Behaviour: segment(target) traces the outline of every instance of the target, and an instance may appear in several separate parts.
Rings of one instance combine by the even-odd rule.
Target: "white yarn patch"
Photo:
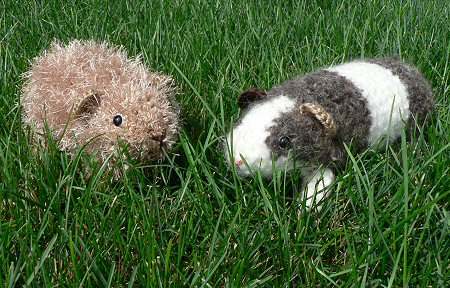
[[[266,138],[270,135],[269,128],[275,124],[274,120],[279,117],[283,113],[287,112],[293,109],[296,101],[284,95],[280,95],[253,107],[244,115],[240,124],[236,126],[232,132],[227,135],[227,143],[234,157],[234,162],[245,161],[252,171],[259,169],[265,177],[269,177],[273,175],[272,156],[271,151],[265,142]],[[284,169],[287,161],[287,157],[279,157],[275,163],[276,169]],[[247,168],[245,164],[236,165],[237,172],[242,175],[247,176],[251,173]],[[231,156],[227,147],[225,154],[230,165],[234,165],[231,161]]]
[[[354,85],[362,91],[362,95],[366,98],[372,121],[368,141],[369,145],[378,144],[381,138],[385,138],[381,143],[385,145],[388,134],[390,142],[400,136],[404,127],[405,121],[409,118],[410,114],[407,89],[403,84],[400,79],[389,70],[379,65],[365,62],[352,62],[327,69],[328,71],[335,72],[351,81]]]

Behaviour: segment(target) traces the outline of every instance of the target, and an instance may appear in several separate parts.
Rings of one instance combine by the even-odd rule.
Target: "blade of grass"
[[[33,271],[33,272],[29,277],[26,283],[29,287],[36,276],[38,272],[41,268],[44,262],[49,256],[55,244],[57,239],[58,239],[58,235],[56,234],[51,240],[47,246],[47,247],[42,255],[39,260]]]

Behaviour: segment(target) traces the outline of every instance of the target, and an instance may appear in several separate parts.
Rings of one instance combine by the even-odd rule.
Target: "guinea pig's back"
[[[65,46],[58,42],[52,43],[51,49],[46,51],[34,59],[29,71],[26,74],[26,81],[23,87],[23,93],[21,101],[24,107],[24,120],[25,124],[33,124],[40,130],[44,129],[44,123],[46,121],[55,136],[61,136],[65,129],[71,129],[73,124],[69,119],[74,117],[75,110],[85,97],[95,88],[91,83],[96,83],[105,78],[103,74],[106,69],[97,63],[106,58],[106,46],[97,44],[92,41],[84,41],[74,40]],[[107,63],[106,59],[102,62]]]
[[[402,61],[395,57],[391,58],[373,59],[367,61],[368,62],[379,65],[391,71],[391,73],[399,78],[407,90],[408,96],[409,108],[411,115],[409,124],[412,125],[414,120],[417,120],[418,124],[420,125],[424,123],[426,115],[434,108],[434,99],[431,87],[427,81],[419,71],[414,67]]]
[[[378,144],[380,139],[384,139],[383,145],[389,136],[389,142],[395,141],[401,134],[406,122],[412,124],[414,119],[417,118],[418,122],[422,123],[427,113],[431,110],[434,105],[431,88],[423,77],[416,69],[401,61],[395,58],[387,58],[383,59],[364,60],[347,63],[327,69],[327,71],[334,72],[350,81],[360,92],[366,100],[366,104],[369,111],[368,116],[371,122],[367,140],[369,145]]]

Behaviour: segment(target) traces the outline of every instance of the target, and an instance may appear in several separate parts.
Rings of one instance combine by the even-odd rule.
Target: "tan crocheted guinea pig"
[[[53,43],[51,49],[35,59],[30,70],[26,75],[22,98],[24,126],[30,125],[36,128],[38,134],[43,134],[46,124],[50,128],[53,138],[60,142],[60,149],[72,153],[79,147],[85,146],[85,151],[96,154],[103,162],[115,151],[119,141],[128,147],[127,151],[131,157],[146,160],[155,160],[161,157],[162,148],[170,148],[176,141],[179,128],[176,105],[174,98],[175,91],[171,77],[151,72],[137,59],[129,59],[121,47],[110,47],[107,43],[99,44],[92,41],[75,40],[66,45]]]

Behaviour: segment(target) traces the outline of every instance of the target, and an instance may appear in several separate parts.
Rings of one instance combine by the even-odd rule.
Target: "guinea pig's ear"
[[[101,99],[102,93],[93,91],[90,91],[85,97],[78,105],[75,109],[75,118],[81,118],[79,117],[88,118],[93,115],[100,105],[101,103]]]
[[[300,107],[300,113],[305,116],[312,116],[320,122],[324,128],[325,136],[328,138],[335,138],[338,128],[331,114],[326,111],[324,107],[319,104],[313,103],[303,103]]]
[[[258,88],[250,88],[242,93],[238,99],[237,102],[238,106],[242,109],[246,109],[253,102],[260,100],[265,99],[267,95],[266,91]]]

